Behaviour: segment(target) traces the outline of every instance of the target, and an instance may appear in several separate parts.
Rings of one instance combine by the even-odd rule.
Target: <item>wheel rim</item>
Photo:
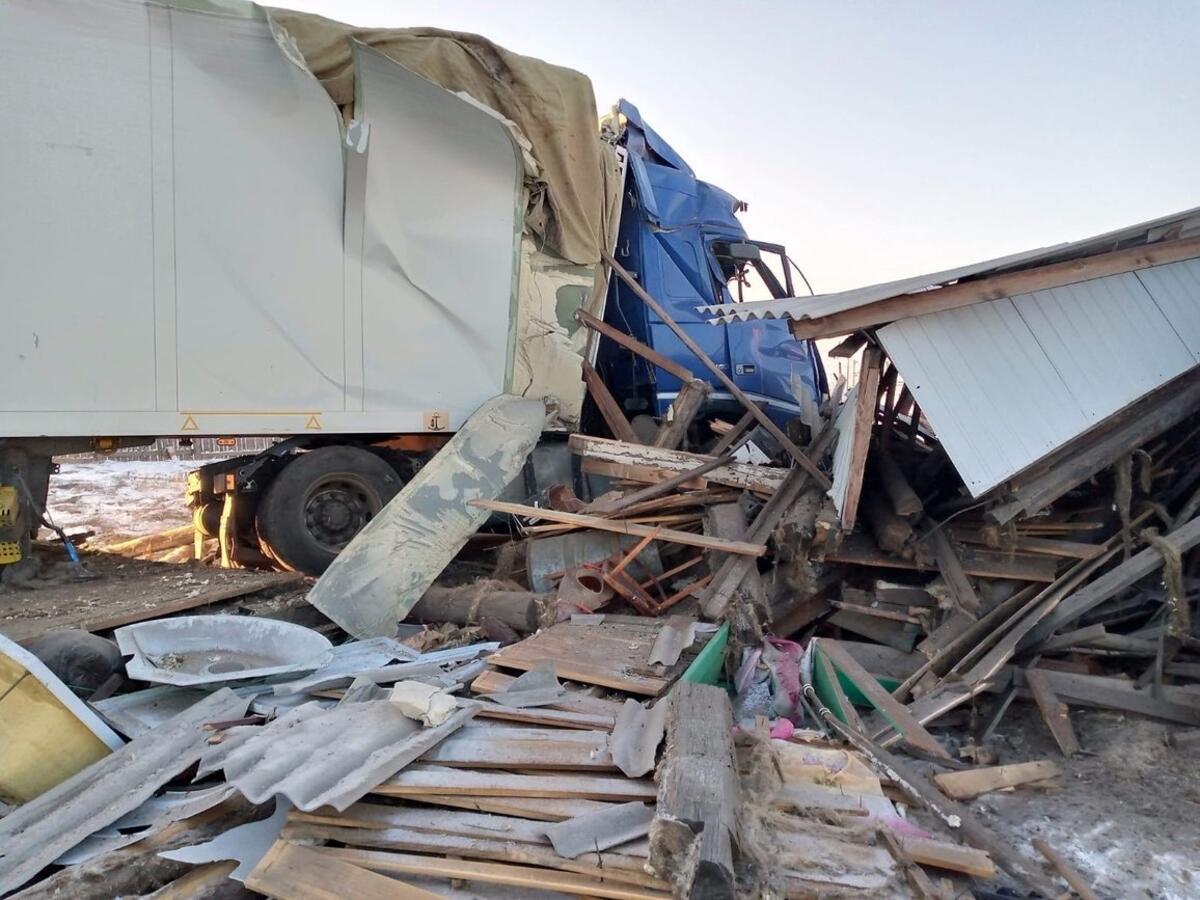
[[[363,479],[347,473],[328,475],[312,487],[305,497],[304,514],[307,530],[316,542],[333,553],[340,552],[381,508],[379,497]]]

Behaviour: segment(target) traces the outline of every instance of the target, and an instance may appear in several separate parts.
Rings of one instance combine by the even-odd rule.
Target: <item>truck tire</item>
[[[268,486],[257,508],[256,529],[264,553],[287,569],[313,575],[320,575],[354,536],[401,488],[402,480],[394,469],[373,453],[355,446],[330,446],[299,454],[283,468]]]

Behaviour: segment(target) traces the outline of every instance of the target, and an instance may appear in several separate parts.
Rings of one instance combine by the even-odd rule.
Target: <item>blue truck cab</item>
[[[697,179],[689,165],[643,120],[635,106],[623,100],[616,107],[622,126],[620,141],[627,150],[627,172],[615,257],[751,399],[760,403],[781,426],[800,412],[800,391],[818,404],[828,388],[815,344],[793,339],[785,321],[769,320],[710,325],[696,307],[793,296],[793,265],[780,245],[751,240],[735,214],[746,206],[722,189]],[[611,278],[604,318],[609,324],[629,334],[714,384],[706,414],[740,418],[737,400],[703,368],[669,328],[618,279]],[[629,415],[663,416],[681,387],[679,380],[610,341],[601,341],[596,366]]]

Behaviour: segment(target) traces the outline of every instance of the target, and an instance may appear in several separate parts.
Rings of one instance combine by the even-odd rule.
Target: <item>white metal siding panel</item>
[[[447,410],[458,421],[504,390],[511,332],[514,328],[514,270],[519,232],[520,161],[508,130],[496,117],[368,48],[357,44],[354,53],[359,101],[355,112],[369,124],[364,224],[362,289],[365,409]]]
[[[1136,273],[1139,280],[1146,288],[1196,361],[1200,363],[1200,258],[1183,261],[1150,268]]]
[[[1200,292],[1191,293],[1197,271],[1162,273],[1181,264],[1152,268],[1146,282],[1129,273],[895,322],[878,331],[880,340],[914,394],[971,493],[977,497],[1147,393],[1189,369],[1198,360],[1179,333],[1195,326]]]
[[[1028,326],[1008,299],[895,322],[877,333],[969,489],[975,496],[1086,428],[1089,424]]]
[[[0,196],[0,335],[4,337],[3,411],[153,410],[155,406],[154,307],[150,150],[149,29],[145,7],[128,3],[12,0],[0,4]]]
[[[184,411],[313,412],[344,408],[342,225],[343,162],[336,109],[316,80],[288,61],[276,45],[266,22],[175,10],[171,14],[173,45],[176,265],[178,317],[179,405]]]
[[[1134,274],[1125,273],[1010,298],[1074,400],[1092,425],[1159,385],[1187,370],[1195,361]]]

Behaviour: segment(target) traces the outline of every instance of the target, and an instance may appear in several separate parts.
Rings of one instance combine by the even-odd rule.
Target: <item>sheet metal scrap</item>
[[[89,835],[113,823],[148,800],[163,784],[199,760],[212,733],[203,727],[209,722],[234,719],[243,714],[249,701],[224,688],[133,741],[0,820],[0,894],[11,892]]]
[[[393,633],[395,628],[467,541],[489,517],[487,511],[470,506],[471,499],[494,499],[517,476],[540,437],[546,418],[544,403],[501,394],[489,400],[468,419],[448,444],[388,503],[336,558],[308,595],[308,601],[356,637],[363,638]],[[402,545],[405,553],[395,552]]]
[[[341,811],[441,742],[475,715],[479,705],[463,706],[440,726],[425,728],[405,715],[386,699],[342,704],[328,711],[316,703],[304,704],[263,727],[242,727],[230,729],[223,744],[212,747],[201,762],[199,777],[223,768],[226,777],[250,802],[261,803],[279,794],[305,812],[328,805]]]

